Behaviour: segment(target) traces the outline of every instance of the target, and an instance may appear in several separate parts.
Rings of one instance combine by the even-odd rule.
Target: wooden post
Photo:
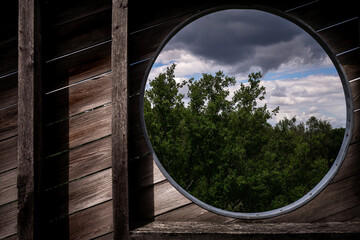
[[[127,54],[128,42],[128,0],[113,0],[112,11],[112,54],[111,58],[112,68],[112,161],[113,195],[114,239],[129,239],[129,201],[128,178],[128,84],[128,58]]]
[[[39,180],[40,176],[39,172],[42,155],[42,144],[41,140],[42,132],[42,125],[41,110],[42,106],[41,87],[42,83],[41,70],[41,45],[40,22],[40,0],[19,0],[18,58],[18,178],[17,182],[18,190],[18,239],[36,239],[38,235],[36,230],[39,223]]]

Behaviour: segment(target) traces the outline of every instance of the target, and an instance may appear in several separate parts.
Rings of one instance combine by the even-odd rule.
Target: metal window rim
[[[270,218],[280,216],[295,210],[308,203],[324,190],[335,176],[340,168],[345,158],[349,146],[353,131],[353,115],[354,111],[353,106],[353,100],[350,85],[346,75],[340,63],[332,50],[315,30],[301,20],[289,15],[288,13],[273,8],[258,6],[228,5],[208,9],[200,11],[190,17],[173,29],[161,44],[157,50],[153,59],[147,68],[142,82],[139,107],[140,109],[140,115],[141,125],[146,142],[157,166],[161,172],[175,189],[177,189],[181,194],[200,207],[214,213],[227,217],[242,219],[254,220]],[[346,110],[346,125],[345,132],[342,144],[336,159],[330,169],[320,182],[315,187],[302,197],[296,201],[283,207],[268,211],[251,213],[235,212],[229,211],[214,207],[198,199],[189,193],[178,184],[169,174],[163,166],[157,156],[150,142],[145,124],[143,105],[145,88],[148,76],[157,57],[170,39],[179,31],[192,22],[206,15],[216,12],[229,9],[258,10],[273,14],[283,18],[295,24],[304,30],[318,42],[330,58],[336,69],[341,80],[345,96]]]

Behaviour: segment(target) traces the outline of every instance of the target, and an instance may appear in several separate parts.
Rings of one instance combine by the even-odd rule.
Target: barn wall
[[[76,1],[64,0],[43,1],[43,44],[44,49],[43,106],[44,158],[42,162],[43,177],[41,182],[42,204],[41,225],[46,235],[61,239],[113,239],[112,167],[111,158],[111,76],[111,1],[83,0]],[[161,4],[153,1],[131,1],[129,8],[129,100],[129,143],[128,150],[129,164],[130,220],[132,229],[145,222],[158,221],[178,221],[224,223],[240,223],[244,221],[217,215],[199,207],[184,197],[168,182],[155,165],[145,141],[140,119],[140,94],[143,79],[161,43],[174,29],[192,16],[217,6],[219,1],[186,1],[176,5],[170,1]],[[244,6],[257,8],[261,4],[268,11],[281,11],[305,23],[319,34],[329,46],[342,66],[349,81],[354,101],[354,129],[350,145],[344,162],[339,172],[325,190],[306,205],[291,213],[262,221],[267,223],[288,222],[343,222],[360,220],[360,164],[358,160],[360,153],[360,100],[360,79],[359,17],[355,6],[347,2],[337,2],[301,0],[272,2],[271,1],[243,1]],[[0,110],[0,239],[16,239],[17,235],[17,46],[17,27],[18,7],[16,1],[7,0],[0,3]],[[219,3],[224,7],[231,6],[239,1],[224,0]]]
[[[336,176],[326,189],[309,203],[295,211],[282,216],[255,222],[317,222],[340,221],[358,221],[360,214],[360,193],[358,188],[360,177],[358,157],[359,153],[359,109],[359,56],[359,21],[358,14],[350,3],[342,4],[338,2],[308,1],[290,1],[280,4],[257,1],[258,3],[244,1],[244,7],[259,8],[258,4],[262,5],[261,9],[280,14],[284,14],[305,24],[318,34],[330,48],[335,56],[335,60],[341,64],[349,81],[352,94],[354,98],[354,130],[350,145],[343,165]],[[134,198],[143,203],[151,203],[153,209],[146,208],[140,213],[135,204],[133,208],[141,218],[155,219],[155,221],[196,221],[226,223],[239,223],[244,221],[220,216],[202,209],[181,195],[162,175],[156,165],[152,165],[152,159],[147,148],[141,130],[136,127],[140,122],[139,110],[134,103],[130,108],[130,123],[134,123],[131,134],[130,154],[139,157],[131,165],[135,174],[133,183],[143,190],[138,190]],[[186,1],[180,6],[161,6],[150,3],[134,8],[130,8],[130,33],[133,28],[135,32],[130,36],[130,57],[136,61],[143,61],[144,69],[149,65],[149,59],[156,57],[155,52],[161,43],[172,30],[192,16],[215,6],[215,1],[200,2],[195,3]],[[235,7],[240,5],[233,5],[234,1],[222,1],[220,8]],[[136,79],[143,77],[144,71],[136,73]],[[130,77],[130,86],[138,84],[138,80],[134,81]],[[138,93],[138,86],[134,86],[134,93]],[[149,176],[147,181],[138,176]],[[143,39],[148,39],[147,44],[143,45]],[[136,72],[130,68],[130,74]],[[147,17],[140,18],[141,14]],[[148,166],[147,170],[142,166]]]

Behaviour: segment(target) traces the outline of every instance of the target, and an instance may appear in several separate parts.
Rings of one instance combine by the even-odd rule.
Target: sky
[[[179,31],[166,45],[156,59],[148,78],[153,79],[173,63],[177,64],[175,71],[176,80],[180,81],[193,77],[198,80],[205,73],[214,73],[220,70],[227,75],[236,77],[237,84],[229,89],[231,94],[238,89],[240,83],[246,84],[248,74],[252,72],[261,71],[263,76],[261,84],[265,86],[267,93],[264,100],[259,104],[267,104],[269,110],[280,106],[280,112],[270,123],[274,124],[285,117],[289,118],[296,116],[299,122],[304,122],[312,116],[328,121],[335,127],[345,127],[346,117],[346,110],[344,93],[340,79],[334,66],[322,47],[308,34],[294,23],[272,14],[256,10],[237,10],[225,10],[207,15],[189,24]],[[188,89],[184,88],[181,92],[186,93]]]

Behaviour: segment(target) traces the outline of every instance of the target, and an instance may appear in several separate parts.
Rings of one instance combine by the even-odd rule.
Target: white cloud
[[[329,121],[334,127],[345,127],[346,110],[344,94],[341,82],[338,76],[321,74],[317,74],[299,78],[282,79],[269,81],[261,81],[266,88],[266,99],[262,102],[267,104],[269,109],[273,109],[280,105],[280,112],[274,119],[272,124],[285,117],[289,118],[296,116],[299,121],[306,121],[309,117],[314,116]],[[187,79],[192,76],[200,77],[202,73],[209,73],[213,74],[219,70],[223,71],[228,75],[238,66],[220,65],[214,61],[204,59],[191,53],[186,50],[180,49],[173,49],[162,52],[157,59],[156,64],[161,66],[153,68],[148,79],[153,79],[160,73],[165,72],[167,67],[174,63],[178,64],[175,70],[176,81],[180,82]],[[313,68],[328,67],[332,64],[329,58],[325,58],[317,65],[311,64],[307,64],[300,60],[294,59],[282,64],[279,69],[275,69],[272,73],[277,73],[281,74],[286,73],[299,72]],[[231,96],[238,88],[241,81],[247,80],[248,73],[235,73],[238,85],[229,88]],[[259,67],[252,67],[249,72],[260,71]],[[185,94],[188,88],[182,88],[181,93]]]

